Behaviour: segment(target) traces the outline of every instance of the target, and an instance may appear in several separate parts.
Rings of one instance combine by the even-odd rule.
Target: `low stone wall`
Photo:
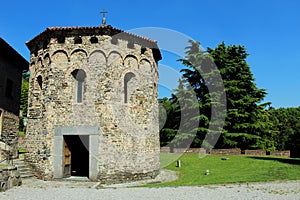
[[[262,149],[254,150],[245,150],[245,151],[242,155],[241,149],[239,148],[233,148],[231,149],[212,149],[210,153],[212,155],[237,155],[256,156],[266,156],[266,151]],[[161,153],[171,153],[184,154],[182,153],[188,154],[186,153],[195,154],[202,154],[202,155],[206,154],[206,150],[203,148],[173,148],[172,151],[170,147],[161,147],[160,150]],[[270,156],[286,157],[290,157],[290,150],[286,150],[284,151],[272,151],[270,152]]]
[[[159,173],[159,170],[154,170],[156,171],[145,173],[135,173],[135,174],[123,172],[116,172],[113,174],[108,175],[102,174],[98,177],[98,181],[99,180],[101,184],[114,184],[126,182],[137,181],[150,179],[154,179]]]
[[[160,150],[161,153],[170,153],[171,149],[170,151],[170,147],[161,147]]]
[[[173,148],[172,151],[170,147],[161,147],[160,150],[161,153],[171,153],[184,154],[182,153],[189,154],[199,154],[203,155],[206,154],[206,150],[203,148]]]
[[[5,144],[6,143],[0,141],[0,162],[5,159],[7,159],[7,152],[11,151],[12,153],[13,149],[9,146]]]
[[[210,153],[212,155],[240,155],[241,153],[241,149],[239,148],[234,148],[230,149],[212,149]]]
[[[285,157],[290,157],[290,151],[288,150],[284,151],[272,151],[270,152],[270,156],[274,156]]]
[[[9,166],[10,167],[5,167],[1,168],[0,166],[0,191],[5,191],[15,186],[19,186],[23,183],[22,182],[20,175],[21,174],[17,171],[17,167],[13,167]]]
[[[245,155],[252,156],[265,156],[266,155],[266,151],[262,149],[257,149],[259,150],[245,150]]]
[[[204,148],[174,148],[173,151],[175,153],[182,153],[193,154],[197,154],[201,153],[202,154],[206,154],[206,152]]]
[[[1,135],[0,142],[6,143],[8,145],[12,148],[11,150],[15,158],[17,155],[18,149],[17,145],[18,135],[19,121],[19,117],[16,115],[12,113],[5,110],[4,110],[3,114],[2,129]]]

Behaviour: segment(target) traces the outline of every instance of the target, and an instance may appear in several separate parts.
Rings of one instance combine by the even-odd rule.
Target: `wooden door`
[[[65,140],[64,143],[64,154],[63,165],[64,175],[65,179],[66,177],[70,177],[71,175],[71,152]]]

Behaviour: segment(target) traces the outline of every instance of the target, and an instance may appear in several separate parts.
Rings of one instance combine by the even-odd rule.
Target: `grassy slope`
[[[181,168],[176,168],[176,161],[164,168],[180,172],[180,177],[177,181],[168,183],[158,184],[154,186],[188,186],[193,185],[216,184],[228,183],[249,182],[259,182],[281,180],[293,180],[300,179],[300,159],[296,159],[271,157],[257,157],[235,156],[226,156],[230,160],[221,160],[222,156],[206,156],[200,159],[198,154],[185,154],[180,158],[181,162]],[[169,157],[166,155],[161,156],[162,163]],[[205,175],[205,170],[209,169],[211,175]]]

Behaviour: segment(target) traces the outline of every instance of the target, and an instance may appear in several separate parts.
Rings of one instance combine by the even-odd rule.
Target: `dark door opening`
[[[65,135],[64,138],[64,167],[64,177],[75,176],[82,176],[89,177],[89,136],[87,135]]]

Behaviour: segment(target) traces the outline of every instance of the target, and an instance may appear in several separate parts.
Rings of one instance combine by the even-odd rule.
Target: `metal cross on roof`
[[[100,13],[103,15],[102,20],[102,26],[105,26],[106,25],[106,21],[105,14],[109,13],[108,12],[104,10],[103,9]]]

